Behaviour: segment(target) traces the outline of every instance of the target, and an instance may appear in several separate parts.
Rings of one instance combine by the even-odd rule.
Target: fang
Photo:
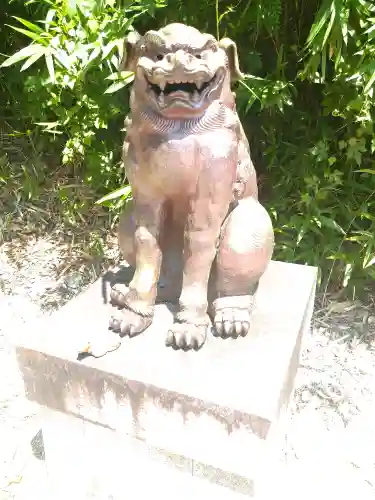
[[[199,79],[196,81],[196,85],[199,91],[200,90],[201,90],[202,87],[204,82],[203,83],[203,79]]]

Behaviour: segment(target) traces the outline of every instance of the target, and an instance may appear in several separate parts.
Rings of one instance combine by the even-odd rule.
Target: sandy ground
[[[290,407],[290,416],[287,422],[287,436],[277,472],[277,479],[270,481],[274,487],[269,498],[357,498],[362,500],[375,498],[375,370],[374,311],[357,303],[339,303],[331,301],[322,309],[317,301],[312,332],[305,338],[296,384],[296,391]],[[61,248],[52,240],[40,239],[29,242],[17,256],[9,245],[2,245],[0,251],[0,500],[35,498],[41,500],[47,497],[43,449],[38,418],[38,409],[24,399],[22,386],[11,347],[11,333],[17,328],[26,328],[30,319],[49,313],[71,298],[96,277],[95,271],[87,265],[85,275],[77,271],[66,273],[59,272],[63,259]]]

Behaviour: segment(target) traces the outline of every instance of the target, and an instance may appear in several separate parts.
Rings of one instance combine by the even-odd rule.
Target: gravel
[[[352,302],[337,313],[326,307],[323,322],[321,309],[315,312],[316,319],[312,332],[305,337],[294,397],[291,403],[287,427],[288,431],[278,469],[278,480],[270,481],[276,489],[277,497],[283,498],[284,487],[290,498],[300,496],[307,498],[375,498],[375,346],[363,333],[363,312],[369,309]],[[43,446],[40,430],[39,410],[24,398],[23,389],[11,345],[11,333],[17,328],[26,328],[30,320],[50,313],[78,293],[96,278],[96,271],[86,266],[86,272],[76,271],[61,273],[63,254],[60,244],[48,238],[29,241],[17,250],[4,244],[0,249],[0,363],[1,372],[0,393],[0,500],[31,498],[47,499]]]
[[[97,276],[89,266],[85,274],[77,271],[58,277],[64,255],[61,245],[48,238],[35,240],[31,239],[21,246],[4,244],[0,249],[0,362],[1,373],[0,394],[0,500],[4,500],[29,498],[34,495],[39,499],[47,498],[42,436],[40,432],[40,410],[24,397],[23,385],[17,366],[11,342],[11,334],[18,328],[27,328],[27,324],[32,320],[51,313],[82,290]]]

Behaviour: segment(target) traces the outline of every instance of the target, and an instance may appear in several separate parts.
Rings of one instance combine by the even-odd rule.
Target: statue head
[[[236,43],[227,38],[217,41],[212,35],[203,33],[192,27],[177,23],[172,23],[157,31],[148,31],[142,36],[132,32],[125,42],[123,58],[121,62],[121,70],[133,71],[135,75],[133,88],[138,98],[142,98],[153,110],[167,118],[175,119],[188,118],[201,115],[213,101],[219,99],[224,91],[230,91],[230,83],[242,78],[239,66]]]

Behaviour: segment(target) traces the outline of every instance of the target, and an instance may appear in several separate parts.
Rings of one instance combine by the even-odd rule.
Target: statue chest
[[[131,182],[137,182],[137,178],[141,177],[154,188],[168,196],[187,194],[195,192],[200,182],[225,182],[231,184],[235,178],[237,159],[237,144],[234,132],[225,128],[207,131],[196,134],[174,134],[164,136],[140,137],[132,145],[133,167],[129,173]]]

